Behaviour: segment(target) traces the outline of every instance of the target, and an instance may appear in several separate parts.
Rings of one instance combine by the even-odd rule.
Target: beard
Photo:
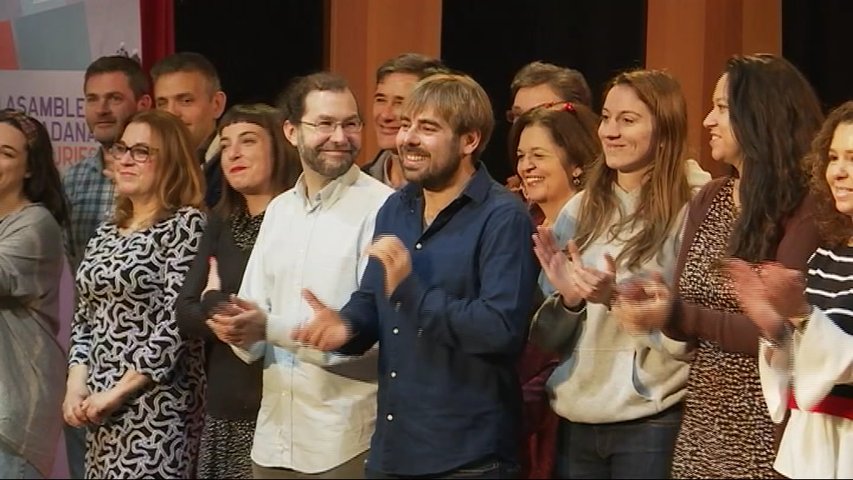
[[[349,170],[353,164],[358,151],[350,143],[349,148],[349,154],[341,157],[333,157],[324,153],[319,146],[312,148],[305,145],[300,136],[297,147],[300,157],[310,169],[327,178],[332,179],[338,178]]]
[[[428,156],[428,164],[423,170],[415,170],[403,169],[404,176],[408,182],[414,183],[420,185],[423,189],[434,192],[443,190],[450,186],[458,170],[462,160],[462,155],[459,151],[459,139],[455,138],[452,143],[445,161],[436,161],[436,158],[426,151],[417,149],[407,150],[406,153],[411,153]]]

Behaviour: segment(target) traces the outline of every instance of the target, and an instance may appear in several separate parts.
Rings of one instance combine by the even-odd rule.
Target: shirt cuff
[[[267,313],[266,330],[265,334],[267,340],[275,345],[292,351],[300,346],[290,338],[293,330],[293,326],[289,325],[285,319],[280,316]]]

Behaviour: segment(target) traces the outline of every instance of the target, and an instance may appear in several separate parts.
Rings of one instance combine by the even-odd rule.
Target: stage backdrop
[[[138,57],[141,51],[140,0],[1,0],[0,5],[0,108],[15,108],[25,111],[43,122],[50,134],[54,149],[56,162],[61,172],[92,153],[97,146],[87,128],[84,117],[83,79],[85,70],[91,62],[101,56],[119,53]],[[67,349],[70,322],[73,309],[73,282],[67,268],[62,280],[60,343]],[[60,438],[52,478],[68,478],[64,441]]]
[[[45,123],[53,143],[57,165],[61,171],[92,153],[96,147],[85,123],[83,111],[84,101],[82,90],[84,72],[89,63],[101,56],[119,53],[139,57],[141,44],[139,0],[12,0],[0,2],[0,107],[22,109]]]

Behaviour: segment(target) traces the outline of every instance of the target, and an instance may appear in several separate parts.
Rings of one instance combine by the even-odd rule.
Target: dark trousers
[[[517,464],[491,459],[486,460],[476,461],[452,471],[428,475],[418,476],[405,476],[391,475],[373,470],[368,466],[365,467],[365,479],[389,479],[420,478],[467,479],[517,479],[521,470]]]
[[[85,479],[86,438],[86,427],[74,427],[64,424],[64,434],[66,449],[67,460],[69,469],[69,475],[71,479]]]
[[[681,406],[679,405],[652,416],[632,421],[604,424],[587,424],[575,423],[562,419],[558,429],[556,477],[574,479],[647,478],[669,478],[675,441],[680,425],[682,414]]]

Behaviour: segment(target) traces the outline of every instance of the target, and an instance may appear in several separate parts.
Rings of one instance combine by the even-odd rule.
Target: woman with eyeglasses
[[[86,478],[193,478],[202,426],[203,354],[201,341],[180,338],[175,313],[176,299],[200,242],[206,218],[202,212],[204,181],[193,152],[186,126],[170,113],[153,110],[134,114],[109,152],[115,160],[116,206],[112,219],[103,223],[89,242],[76,276],[78,299],[73,321],[66,397],[63,407],[65,419],[71,426],[87,426]]]
[[[204,233],[199,251],[188,274],[177,303],[178,323],[181,334],[187,338],[198,338],[205,342],[207,384],[205,424],[201,440],[198,471],[199,478],[252,478],[251,450],[254,437],[256,420],[261,401],[263,362],[246,363],[236,356],[229,345],[219,340],[206,323],[221,305],[230,301],[229,295],[238,293],[246,266],[261,225],[267,205],[278,194],[293,187],[302,169],[297,150],[284,137],[282,126],[284,122],[278,110],[263,104],[233,106],[221,119],[219,129],[224,181],[222,197],[212,213]]]
[[[1,110],[0,115],[0,478],[49,478],[62,424],[61,411],[64,381],[64,352],[56,338],[59,331],[59,285],[63,264],[62,226],[67,225],[68,213],[48,133],[40,122],[17,110]]]
[[[586,189],[574,196],[561,212],[552,230],[541,226],[534,239],[535,251],[545,274],[556,291],[542,304],[531,326],[531,341],[561,355],[561,361],[548,380],[552,407],[561,418],[558,430],[556,478],[667,478],[675,440],[679,427],[688,369],[685,342],[662,342],[659,335],[633,335],[621,328],[609,309],[618,302],[616,283],[637,275],[661,275],[670,279],[674,270],[682,223],[693,189],[689,182],[685,162],[687,131],[687,107],[679,83],[662,71],[639,70],[618,75],[608,83],[598,130],[604,156],[589,169]],[[570,239],[564,253],[562,239]]]
[[[601,151],[601,145],[597,135],[598,117],[587,106],[561,101],[558,108],[551,104],[541,105],[519,116],[511,128],[509,136],[509,156],[515,160],[517,173],[531,206],[530,211],[537,225],[552,226],[565,204],[583,188],[584,171],[590,168]],[[544,388],[547,379],[558,363],[558,355],[543,352],[531,343],[527,343],[519,365],[519,372],[524,401],[524,436],[522,453],[522,478],[551,478],[553,470],[558,418],[549,407]],[[537,309],[541,303],[542,297],[534,304]],[[544,288],[548,295],[552,290],[549,286]]]

